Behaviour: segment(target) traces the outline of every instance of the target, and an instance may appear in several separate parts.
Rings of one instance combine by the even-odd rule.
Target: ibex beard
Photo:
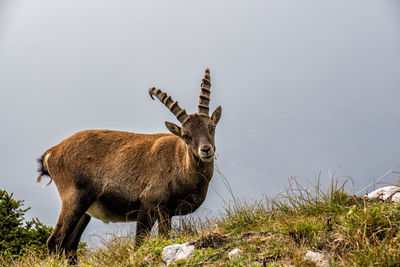
[[[40,159],[38,183],[43,175],[49,176],[56,186],[62,202],[62,206],[57,223],[47,242],[49,254],[66,253],[71,264],[76,263],[79,240],[92,216],[106,222],[137,222],[135,245],[140,246],[145,236],[157,220],[160,234],[167,235],[171,230],[171,217],[177,215],[184,215],[194,212],[205,200],[209,183],[213,174],[215,146],[215,128],[221,116],[222,110],[220,106],[209,117],[210,86],[210,73],[207,68],[202,82],[197,114],[189,114],[179,107],[178,103],[159,89],[149,88],[150,97],[156,96],[173,113],[181,124],[181,126],[165,121],[166,128],[172,133],[144,134],[107,130],[88,130],[77,133],[46,151]]]

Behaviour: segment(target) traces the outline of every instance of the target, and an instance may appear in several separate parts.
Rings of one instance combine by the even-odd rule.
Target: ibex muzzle
[[[136,246],[140,245],[144,235],[150,231],[157,219],[159,223],[159,233],[166,234],[171,230],[171,217],[177,215],[185,215],[195,211],[205,200],[209,183],[213,175],[215,146],[215,128],[221,116],[222,108],[218,107],[209,117],[210,85],[210,74],[207,68],[202,84],[197,113],[188,115],[170,96],[156,88],[149,89],[150,97],[155,96],[169,108],[181,124],[180,126],[170,122],[164,122],[171,133],[145,134],[106,130],[88,130],[77,133],[46,151],[40,159],[40,174],[36,182],[40,182],[42,175],[48,175],[55,182],[62,201],[62,207],[56,226],[47,242],[49,253],[65,252],[70,258],[71,263],[76,263],[76,252],[80,238],[92,216],[107,222],[137,221]]]

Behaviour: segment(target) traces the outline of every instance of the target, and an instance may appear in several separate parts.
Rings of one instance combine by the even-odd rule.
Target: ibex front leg
[[[172,217],[170,212],[166,209],[160,208],[157,211],[156,216],[157,214],[158,228],[158,234],[161,236],[165,237],[169,237],[169,236],[171,232],[171,221]]]
[[[145,209],[142,205],[138,213],[136,230],[135,247],[136,248],[140,247],[143,242],[144,238],[149,234],[155,222],[155,215],[153,211]]]
[[[152,183],[147,186],[140,195],[139,199],[141,203],[137,220],[137,225],[135,246],[138,247],[142,244],[144,238],[151,230],[157,218],[157,212],[160,206],[163,206],[163,202],[164,204],[168,198],[169,194],[167,190],[156,183]],[[153,193],[157,191],[157,194]]]

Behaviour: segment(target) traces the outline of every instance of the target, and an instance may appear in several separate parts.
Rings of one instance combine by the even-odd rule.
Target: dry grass
[[[115,236],[103,241],[103,247],[93,250],[80,250],[79,266],[158,266],[162,264],[161,256],[163,247],[169,244],[191,242],[197,246],[194,257],[176,262],[174,266],[283,266],[287,265],[298,266],[314,266],[311,262],[303,258],[307,250],[319,251],[325,253],[331,266],[400,266],[400,205],[376,201],[368,201],[345,193],[345,184],[332,179],[330,187],[324,192],[320,189],[319,183],[306,187],[300,186],[295,179],[290,181],[289,189],[275,200],[268,200],[249,203],[235,199],[218,218],[206,221],[182,220],[174,228],[174,238],[166,239],[149,237],[141,248],[135,251],[132,238]],[[0,256],[0,266],[66,266],[66,259],[49,258],[31,251],[26,256],[10,260]],[[228,252],[237,247],[241,248],[243,254],[235,259],[229,261]]]

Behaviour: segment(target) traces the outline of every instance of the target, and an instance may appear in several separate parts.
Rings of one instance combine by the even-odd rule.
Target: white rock
[[[242,250],[238,249],[240,248],[236,248],[232,250],[228,253],[229,260],[230,258],[231,260],[235,258],[240,256],[242,254]]]
[[[313,262],[319,267],[329,267],[329,263],[328,262],[325,258],[324,254],[323,253],[311,251],[307,251],[304,257],[304,259],[309,260]]]
[[[191,245],[188,244],[190,243],[184,243],[182,244],[175,244],[167,246],[163,248],[162,257],[163,262],[167,264],[167,266],[173,262],[182,259],[187,259],[192,256],[194,255],[193,252],[195,248],[195,246]]]
[[[375,199],[386,200],[390,200],[395,203],[400,203],[400,187],[398,186],[385,186],[387,187],[380,188],[366,195],[367,198],[370,199]]]

